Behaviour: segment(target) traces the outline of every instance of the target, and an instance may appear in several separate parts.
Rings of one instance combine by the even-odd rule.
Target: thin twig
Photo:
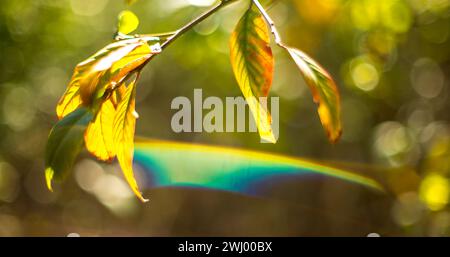
[[[161,44],[160,49],[164,49],[178,38],[198,24],[216,12],[225,6],[233,2],[233,0],[223,0],[213,7],[185,25],[176,31],[175,32],[161,33],[165,35],[170,35],[165,42]],[[157,54],[154,54],[144,62],[133,70],[128,73],[132,74],[136,72],[140,73],[147,63],[154,58]],[[119,85],[129,77],[127,76],[118,83]],[[114,86],[111,91],[115,91],[114,90],[119,87]],[[104,97],[107,97],[106,93],[112,93],[110,92],[105,92]],[[153,35],[158,35],[157,33]],[[120,35],[118,35],[120,40]],[[139,37],[139,35],[136,36]]]
[[[222,0],[221,2],[193,20],[188,23],[176,31],[161,44],[161,49],[164,49],[178,38],[198,24],[219,10],[233,1],[229,0]],[[139,67],[137,68],[141,69],[151,60],[157,55],[153,55],[148,59]]]
[[[252,0],[252,1],[258,9],[270,27],[271,29],[271,33],[273,34],[275,41],[276,44],[282,47],[285,47],[282,42],[281,36],[280,35],[276,27],[274,22],[263,7],[259,2],[258,0]]]
[[[186,32],[193,28],[193,27],[201,22],[213,14],[226,5],[232,1],[223,0],[215,6],[210,9],[187,24],[178,30],[171,36],[162,44],[161,43],[161,48],[163,49],[169,45],[171,43],[181,36]]]

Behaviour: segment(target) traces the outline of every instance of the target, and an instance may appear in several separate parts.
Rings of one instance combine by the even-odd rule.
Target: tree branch
[[[155,34],[148,34],[151,36],[156,36],[161,35],[168,36],[166,40],[161,45],[161,50],[168,46],[178,38],[198,24],[219,10],[232,2],[236,0],[221,0],[221,2],[216,5],[193,20],[174,32],[163,33]],[[130,72],[129,74],[140,73],[142,69],[146,66],[146,64],[156,56],[156,54],[149,58],[143,63]],[[121,39],[125,39],[133,36],[122,35],[118,34],[115,38],[119,40]],[[129,78],[127,76],[117,83],[119,85]],[[147,36],[149,35],[137,35],[133,37],[140,37]],[[105,92],[104,97],[106,97],[106,93],[112,93],[110,92]],[[111,90],[113,91],[118,87],[115,87]]]
[[[161,44],[161,49],[163,49],[170,45],[173,42],[178,38],[198,24],[216,12],[230,3],[234,1],[235,0],[220,0],[222,1],[207,11],[185,25],[176,31],[170,36],[169,36],[165,42]],[[156,56],[157,55],[154,55],[149,58],[141,65],[138,67],[134,70],[140,72],[146,64]]]
[[[161,46],[162,50],[163,49],[185,33],[204,20],[231,2],[231,0],[222,0],[222,1],[212,8],[196,18],[178,30],[164,42]]]

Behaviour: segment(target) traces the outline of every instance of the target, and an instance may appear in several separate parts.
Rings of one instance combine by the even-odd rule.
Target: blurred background
[[[293,181],[289,192],[283,192],[283,197],[255,198],[235,194],[194,189],[171,188],[145,190],[150,202],[142,205],[131,193],[116,163],[104,165],[82,152],[70,178],[52,194],[45,188],[43,154],[49,131],[56,121],[55,107],[70,79],[74,66],[113,40],[119,11],[129,9],[138,15],[141,23],[136,33],[174,31],[213,4],[215,0],[140,0],[129,7],[121,0],[3,0],[0,11],[0,236],[26,236],[79,234],[83,236],[112,235],[339,235],[364,236],[372,232],[385,235],[428,236],[450,236],[450,114],[450,0],[277,0],[265,5],[288,44],[303,50],[316,59],[335,77],[341,93],[344,134],[338,144],[330,145],[321,126],[311,95],[294,64],[284,52],[274,47],[276,67],[271,96],[280,96],[280,136],[277,145],[261,144],[257,133],[174,133],[169,125],[175,110],[170,109],[171,100],[178,96],[193,97],[193,88],[203,88],[203,97],[216,96],[222,98],[241,95],[230,66],[228,44],[229,35],[248,4],[246,0],[230,5],[179,39],[147,65],[138,86],[137,107],[140,117],[137,123],[137,135],[161,139],[229,146],[309,158],[363,172],[381,178],[389,188],[388,194],[376,193],[357,185],[323,178]]]

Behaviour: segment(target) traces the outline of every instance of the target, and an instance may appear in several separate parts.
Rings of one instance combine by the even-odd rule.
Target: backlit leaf
[[[321,122],[327,133],[329,140],[334,143],[339,139],[342,132],[340,113],[340,96],[335,83],[329,73],[324,69],[315,61],[304,53],[297,49],[284,46],[296,63],[301,72],[313,95],[314,102],[318,103],[318,112]]]
[[[136,121],[135,110],[135,89],[136,91],[135,80],[127,86],[122,98],[120,100],[118,104],[116,114],[114,120],[113,131],[114,129],[113,137],[117,158],[126,179],[132,190],[140,200],[145,202],[147,200],[143,198],[142,194],[139,190],[137,183],[134,177],[133,169],[134,141],[135,125]]]
[[[105,161],[111,161],[115,156],[115,151],[113,137],[113,123],[116,110],[112,98],[102,103],[99,110],[94,119],[88,126],[84,136],[86,149],[100,160]]]
[[[65,93],[60,100],[57,107],[57,114],[60,119],[77,108],[78,106],[82,105],[90,107],[101,98],[107,89],[112,87],[119,83],[132,71],[141,65],[154,54],[161,50],[157,47],[152,47],[147,43],[153,41],[156,46],[160,45],[155,39],[155,37],[143,37],[141,38],[134,38],[117,41],[110,44],[86,60],[78,64],[75,69],[73,76]]]
[[[116,109],[120,100],[123,96],[125,92],[126,88],[126,86],[124,86],[124,82],[123,84],[116,88],[112,94],[109,100],[111,101],[115,109]]]
[[[120,12],[118,16],[118,32],[125,34],[128,34],[136,30],[139,24],[139,20],[137,16],[132,12],[128,10],[127,10]]]
[[[52,190],[51,182],[53,179],[61,181],[72,167],[75,160],[83,145],[83,135],[89,122],[92,120],[93,116],[89,109],[81,107],[68,115],[58,122],[54,126],[50,133],[46,147],[45,156],[45,175],[48,188]]]
[[[262,17],[258,11],[251,7],[246,12],[237,25],[232,34],[230,41],[230,47],[231,63],[236,79],[254,117],[261,137],[265,141],[275,143],[276,141],[272,131],[270,114],[263,106],[259,100],[259,97],[267,97],[272,83],[274,64],[272,52],[269,43],[269,32],[265,23]]]
[[[82,103],[81,97],[80,94],[80,87],[78,83],[70,83],[66,91],[59,101],[59,102],[56,108],[57,115],[59,119],[61,119],[79,107]],[[76,70],[76,74],[77,73],[81,72],[78,70]]]

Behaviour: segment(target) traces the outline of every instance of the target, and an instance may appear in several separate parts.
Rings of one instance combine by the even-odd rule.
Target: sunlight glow
[[[421,198],[427,205],[430,210],[437,211],[442,209],[448,204],[450,191],[449,184],[447,180],[443,177],[437,174],[431,174],[426,177],[423,181],[420,188],[420,194]]]

